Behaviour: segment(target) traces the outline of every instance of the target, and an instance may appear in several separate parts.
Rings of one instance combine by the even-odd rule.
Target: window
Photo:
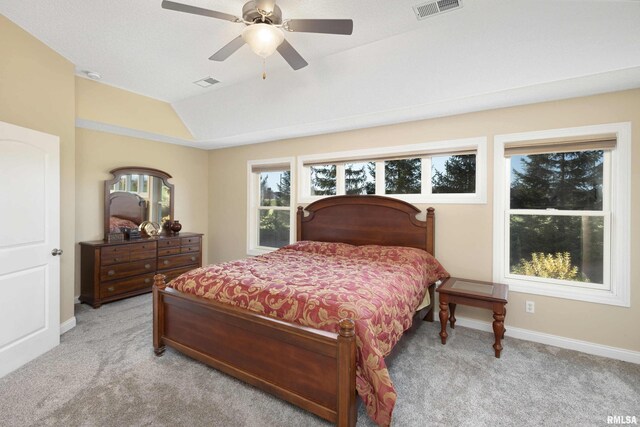
[[[629,305],[629,207],[628,203],[630,126],[621,124],[556,130],[523,134],[496,136],[495,145],[494,280],[509,283],[511,290],[566,298],[620,305]]]
[[[248,162],[249,204],[248,225],[248,254],[255,255],[266,253],[286,245],[293,241],[294,235],[295,203],[291,196],[292,192],[292,159],[272,159],[274,160],[254,161]]]
[[[304,156],[298,158],[298,164],[300,173],[299,202],[308,203],[329,195],[355,195],[374,194],[394,197],[414,203],[486,203],[486,138],[473,138],[461,140],[445,141],[423,144]]]

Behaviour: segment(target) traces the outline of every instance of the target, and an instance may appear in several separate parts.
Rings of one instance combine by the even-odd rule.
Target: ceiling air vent
[[[421,20],[434,15],[453,10],[458,9],[462,7],[462,0],[440,0],[440,1],[425,3],[420,4],[413,7],[415,13],[418,20]]]
[[[193,83],[201,87],[206,88],[218,83],[219,83],[219,81],[211,77],[207,77],[207,78],[202,79],[195,82]]]

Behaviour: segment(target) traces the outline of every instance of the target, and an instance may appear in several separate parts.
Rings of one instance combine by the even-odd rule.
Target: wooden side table
[[[493,310],[493,328],[495,339],[493,346],[496,358],[499,358],[503,347],[501,343],[505,333],[504,322],[507,312],[506,308],[508,292],[508,285],[496,283],[451,277],[435,290],[439,292],[440,304],[440,315],[441,329],[440,335],[443,346],[445,344],[448,336],[446,329],[448,320],[452,329],[456,326],[455,309],[457,304],[489,309]]]

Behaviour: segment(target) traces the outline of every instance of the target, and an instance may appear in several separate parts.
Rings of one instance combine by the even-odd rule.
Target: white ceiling
[[[404,121],[636,87],[640,87],[640,1],[590,0],[464,0],[462,9],[417,21],[411,7],[422,1],[398,0],[329,0],[317,1],[277,0],[285,18],[353,18],[355,33],[351,36],[287,33],[286,38],[307,60],[310,66],[295,72],[277,54],[267,59],[268,80],[261,80],[262,61],[246,46],[221,64],[206,59],[240,33],[243,25],[161,9],[159,0],[116,1],[92,0],[0,0],[0,12],[77,65],[77,71],[92,70],[101,73],[104,83],[170,102],[202,147],[207,148],[244,144]],[[186,0],[182,2],[240,16],[243,0]],[[222,83],[203,90],[192,82],[211,75]]]

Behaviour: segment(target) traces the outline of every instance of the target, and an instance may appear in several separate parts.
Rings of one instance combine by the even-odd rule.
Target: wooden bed
[[[340,426],[355,426],[357,414],[355,379],[356,363],[356,349],[354,323],[350,318],[341,320],[338,334],[305,327],[199,297],[179,292],[166,286],[164,275],[156,275],[153,290],[153,344],[156,355],[162,355],[167,345],[187,355],[292,403]],[[420,248],[434,255],[434,208],[428,208],[426,221],[415,219],[420,210],[405,202],[383,196],[337,196],[323,199],[306,206],[309,216],[304,216],[303,208],[299,206],[297,214],[297,239],[331,242],[342,242],[357,245],[372,244]],[[434,284],[429,287],[431,302],[425,320],[433,320]]]

